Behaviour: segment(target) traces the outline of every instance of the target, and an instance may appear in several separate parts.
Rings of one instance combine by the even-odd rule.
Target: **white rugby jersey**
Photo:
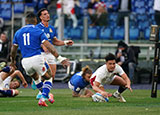
[[[160,11],[160,0],[154,0],[154,4],[153,9],[159,11]]]
[[[3,81],[4,82],[0,84],[0,89],[5,89],[3,88],[9,89],[10,83],[12,79],[10,76],[8,77]]]
[[[93,80],[99,82],[101,84],[105,84],[106,83],[108,79],[111,79],[115,76],[113,75],[119,74],[120,75],[124,74],[124,72],[122,68],[117,64],[116,63],[115,70],[113,72],[109,72],[107,68],[107,65],[105,64],[103,65],[96,70],[91,77],[90,80]]]

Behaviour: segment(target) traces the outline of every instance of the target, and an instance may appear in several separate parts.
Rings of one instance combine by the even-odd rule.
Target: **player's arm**
[[[127,83],[125,87],[127,88],[132,92],[131,84],[130,80],[127,75],[126,73],[123,73],[121,76],[126,82]]]
[[[17,52],[18,46],[19,45],[15,45],[13,44],[11,48],[10,58],[11,60],[11,67],[12,65],[15,69],[16,68],[15,65],[15,60]]]
[[[22,84],[25,88],[29,86],[28,85],[23,75],[19,70],[15,70],[10,76],[12,77],[12,79],[16,77],[17,76],[21,79],[22,83]]]
[[[48,40],[45,40],[43,43],[44,46],[48,49],[51,54],[55,56],[60,63],[63,63],[61,64],[65,67],[70,65],[70,64],[67,58],[60,56],[57,51],[52,44],[50,44]]]
[[[93,85],[92,86],[92,87],[94,91],[99,93],[105,97],[108,97],[109,93],[100,88],[100,83],[96,81],[95,81]]]
[[[53,43],[53,44],[57,46],[60,46],[67,45],[65,46],[69,45],[73,45],[74,42],[71,40],[64,40],[66,41],[59,40],[55,37],[54,36]]]

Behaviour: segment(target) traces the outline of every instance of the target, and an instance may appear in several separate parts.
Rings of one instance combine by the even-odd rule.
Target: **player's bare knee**
[[[49,75],[46,75],[42,76],[45,80],[48,80],[52,77]]]

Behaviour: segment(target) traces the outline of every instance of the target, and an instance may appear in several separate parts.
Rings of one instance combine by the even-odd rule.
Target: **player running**
[[[105,64],[97,69],[90,79],[91,84],[94,91],[99,93],[105,97],[108,97],[108,93],[105,90],[103,85],[106,84],[115,85],[119,85],[119,89],[114,93],[113,92],[113,97],[117,98],[120,102],[126,102],[126,101],[121,94],[128,88],[132,93],[132,89],[130,85],[131,83],[128,77],[121,67],[117,64],[116,63],[115,59],[116,59],[114,55],[110,53],[105,57],[106,62]]]
[[[48,95],[52,87],[51,72],[49,66],[42,55],[41,54],[41,44],[42,44],[57,58],[59,62],[61,62],[64,67],[68,66],[70,65],[69,60],[59,55],[55,48],[54,48],[52,44],[49,43],[48,39],[42,30],[35,26],[37,22],[37,20],[35,14],[31,13],[28,13],[26,17],[26,23],[27,25],[23,27],[16,32],[13,40],[13,44],[11,50],[11,65],[14,65],[16,54],[18,46],[20,47],[20,49],[22,56],[22,65],[27,75],[32,77],[33,78],[38,89],[42,92],[42,96],[39,100],[38,104],[40,105],[38,106],[48,106],[45,101],[46,98],[49,98],[49,95]],[[42,77],[46,80],[44,84],[43,83],[41,80],[41,76]],[[52,103],[53,103],[53,100],[48,100]]]

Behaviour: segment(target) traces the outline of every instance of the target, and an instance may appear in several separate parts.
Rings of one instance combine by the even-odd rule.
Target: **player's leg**
[[[128,88],[125,88],[126,83],[125,80],[124,80],[120,77],[119,76],[115,76],[112,82],[111,81],[111,85],[119,85],[119,87],[117,91],[113,93],[113,97],[117,98],[120,102],[126,102],[126,101],[122,95],[122,93]]]
[[[87,89],[85,89],[85,93],[86,97],[92,97],[93,93],[94,94],[91,90]]]
[[[0,90],[1,96],[4,97],[14,97],[19,94],[19,91],[15,89],[10,89],[6,90]]]
[[[52,83],[54,79],[55,73],[56,73],[56,64],[49,64],[50,67],[50,70],[48,70],[48,72],[46,73],[46,75],[44,75],[44,78],[42,77],[42,81],[45,81],[45,82],[43,82],[44,84],[49,84],[49,86],[52,86]],[[52,103],[54,102],[53,96],[54,97],[53,94],[51,94],[51,93],[49,94],[49,100]],[[42,93],[40,92],[37,94],[36,99],[40,99],[42,95]],[[50,78],[49,80],[45,80],[46,78],[45,78],[46,76],[52,76],[52,78]],[[34,81],[33,82],[34,83]],[[48,79],[48,78],[47,79]]]
[[[49,65],[51,69],[51,74],[53,82],[52,80],[53,83],[55,76],[57,67],[56,64],[49,64]]]
[[[48,54],[43,54],[45,57],[48,63],[50,68],[50,72],[51,78],[50,80],[47,80],[47,83],[52,84],[53,86],[54,77],[55,79],[56,69],[56,58],[50,53]],[[49,99],[48,99],[50,102],[51,103],[55,102],[54,101],[53,97],[55,96],[50,92],[49,95]],[[44,84],[46,82],[46,81],[45,80]],[[50,82],[51,83],[49,83],[49,82]]]
[[[5,62],[1,62],[0,65],[0,73],[1,71],[5,66],[7,64]]]
[[[41,89],[43,89],[42,94],[42,98],[41,98],[43,102],[44,99],[48,99],[50,102],[51,103],[55,102],[54,101],[53,96],[53,94],[49,94],[52,87],[52,76],[51,78],[52,74],[51,76],[51,71],[49,67],[47,71],[42,77],[45,79],[46,79],[43,84],[43,88]]]

